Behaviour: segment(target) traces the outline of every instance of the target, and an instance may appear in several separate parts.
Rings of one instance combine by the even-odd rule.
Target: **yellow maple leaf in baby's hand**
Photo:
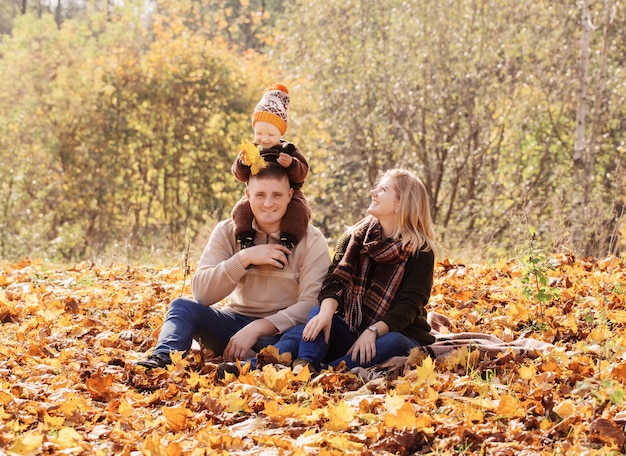
[[[256,175],[259,171],[267,166],[267,164],[261,155],[259,150],[253,143],[247,142],[242,142],[240,146],[241,147],[242,163],[248,166],[250,166],[252,175]]]

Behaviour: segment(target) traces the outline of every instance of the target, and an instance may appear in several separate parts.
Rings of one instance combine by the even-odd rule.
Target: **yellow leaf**
[[[261,365],[274,364],[281,364],[284,366],[288,366],[292,364],[292,356],[290,352],[286,352],[281,354],[275,346],[270,345],[260,350],[257,357]]]
[[[0,404],[7,404],[11,402],[14,398],[14,396],[4,391],[1,391],[0,389]]]
[[[253,175],[258,173],[259,171],[267,166],[267,164],[261,155],[259,149],[253,144],[249,142],[242,142],[240,145],[242,153],[242,163],[250,167]]]
[[[68,418],[72,416],[76,411],[81,410],[85,410],[89,408],[89,406],[84,398],[75,393],[71,393],[66,395],[63,401],[58,410],[62,413]]]
[[[417,379],[421,382],[427,386],[432,385],[436,379],[436,373],[434,369],[434,364],[432,358],[428,357],[423,360],[421,366],[416,367],[417,375],[418,373]]]
[[[262,377],[264,382],[269,388],[278,393],[282,392],[289,384],[291,379],[293,375],[290,369],[281,369],[277,370],[273,365],[265,365],[262,370]]]
[[[481,397],[469,398],[461,396],[457,396],[455,399],[472,404],[480,408],[488,410],[495,410],[496,406],[493,400],[486,398]]]
[[[271,416],[279,412],[280,407],[277,401],[273,400],[271,400],[264,403],[264,411],[266,415]]]
[[[115,391],[112,389],[113,381],[113,375],[102,375],[102,373],[98,371],[92,376],[87,378],[85,382],[88,391],[95,400],[108,400],[115,395]]]
[[[565,419],[573,415],[576,411],[574,404],[571,399],[565,399],[554,407],[553,411],[563,419]]]
[[[121,416],[126,418],[129,417],[133,410],[133,406],[127,401],[126,400],[122,400],[119,405],[118,408],[118,412]]]
[[[405,403],[404,397],[397,395],[387,395],[384,400],[385,408],[388,412],[393,413],[403,407]]]
[[[463,412],[463,418],[466,425],[470,425],[476,423],[481,423],[484,419],[484,415],[483,411],[475,407],[466,407]]]
[[[510,316],[515,320],[519,320],[524,321],[528,316],[528,309],[524,306],[518,302],[514,301],[508,304],[505,309],[506,315]]]
[[[439,392],[430,387],[428,387],[426,391],[426,396],[425,394],[424,399],[432,403],[434,403],[438,398],[439,400]]]
[[[587,338],[588,341],[595,342],[599,343],[604,341],[612,334],[607,324],[600,324],[594,328],[590,333]]]
[[[60,428],[63,424],[66,418],[62,417],[53,417],[46,413],[44,416],[44,423],[53,428]]]
[[[543,431],[545,431],[553,427],[554,426],[554,422],[553,422],[548,418],[543,418],[540,422],[540,429]]]
[[[183,451],[181,444],[177,442],[169,442],[167,446],[166,453],[167,456],[180,456],[184,454]]]
[[[626,323],[626,311],[624,310],[612,310],[608,312],[608,318],[611,322],[616,323]]]
[[[148,456],[162,456],[166,454],[166,448],[160,443],[160,439],[156,433],[154,433],[148,436],[147,436],[143,444],[142,453]]]
[[[267,436],[262,436],[255,440],[260,443],[267,447],[274,448],[282,448],[288,450],[293,450],[293,442],[289,439],[282,435],[278,436],[274,435],[269,435]]]
[[[529,380],[536,376],[536,370],[534,366],[527,366],[523,365],[519,367],[518,366],[518,371],[519,375],[522,380]]]
[[[69,427],[65,427],[60,430],[56,439],[54,439],[59,446],[63,449],[74,447],[85,439],[73,428]]]
[[[416,416],[415,423],[415,428],[418,429],[423,429],[429,426],[431,426],[432,422],[432,420],[430,416],[424,413],[420,414],[422,415]]]
[[[455,350],[450,354],[445,357],[444,363],[445,369],[452,370],[457,367],[467,367],[468,365],[472,365],[470,351],[466,345]]]
[[[423,414],[418,417],[416,416],[414,406],[410,403],[405,402],[402,407],[397,410],[397,413],[387,413],[384,417],[384,425],[388,428],[395,428],[399,430],[417,428],[419,424],[420,428],[426,427],[430,425],[430,418]]]
[[[43,442],[43,435],[39,433],[29,432],[16,438],[12,445],[8,449],[10,453],[22,456],[34,456],[40,454],[41,446]]]
[[[189,377],[187,381],[187,383],[190,387],[195,388],[201,381],[203,376],[201,376],[199,372],[193,371],[189,373]]]
[[[305,366],[297,375],[293,376],[293,380],[297,381],[298,382],[306,382],[311,378],[312,374],[312,372],[310,372],[309,367],[310,366],[306,365]]]
[[[340,401],[336,406],[329,406],[328,415],[329,413],[329,420],[326,424],[325,427],[330,430],[337,431],[343,431],[348,429],[350,423],[354,418],[354,412],[344,401]]]
[[[172,366],[184,366],[183,360],[184,360],[183,354],[185,354],[182,352],[172,352],[170,355],[171,363],[172,361]]]
[[[247,404],[247,400],[243,398],[237,393],[229,393],[226,398],[226,402],[228,403],[228,407],[227,411],[232,413],[243,412],[248,409]]]
[[[321,456],[332,456],[336,455],[339,456],[344,454],[347,452],[362,452],[364,448],[364,445],[358,442],[351,440],[346,436],[342,434],[337,434],[333,435],[324,437],[324,443],[340,451],[328,451],[320,450],[318,454]]]
[[[508,417],[522,417],[526,415],[526,413],[520,402],[514,397],[510,395],[506,394],[501,396],[499,404],[496,412],[500,415]]]

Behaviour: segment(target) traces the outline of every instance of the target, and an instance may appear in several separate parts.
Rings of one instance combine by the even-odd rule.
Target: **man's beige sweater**
[[[252,266],[247,269],[242,266],[238,258],[239,247],[235,239],[232,218],[219,223],[213,231],[201,257],[191,283],[194,297],[197,301],[207,306],[222,302],[228,309],[244,315],[265,318],[271,322],[281,333],[295,325],[305,323],[310,310],[318,304],[318,295],[330,264],[330,257],[327,241],[319,229],[309,225],[305,236],[294,248],[288,258],[288,263],[283,270],[270,266]],[[267,235],[257,231],[254,244],[278,243],[278,233]]]

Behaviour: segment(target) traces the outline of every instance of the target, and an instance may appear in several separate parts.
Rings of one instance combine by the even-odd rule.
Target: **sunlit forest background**
[[[621,0],[558,2],[551,0],[162,0],[0,0],[0,259],[35,257],[64,261],[155,261],[198,254],[215,223],[227,216],[244,188],[229,172],[241,141],[253,139],[249,116],[267,86],[280,80],[289,87],[292,102],[286,139],[298,144],[312,166],[303,190],[313,209],[313,221],[333,245],[342,229],[365,214],[372,184],[379,171],[398,166],[414,170],[428,186],[441,256],[490,259],[535,249],[596,257],[626,252],[624,209],[626,202],[626,2]]]

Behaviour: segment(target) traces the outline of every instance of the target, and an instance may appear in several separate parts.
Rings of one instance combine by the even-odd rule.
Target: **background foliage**
[[[570,249],[583,254],[599,256],[624,250],[626,79],[624,72],[626,11],[623,0],[585,1],[560,5],[549,1],[482,0],[393,1],[196,1],[124,2],[124,7],[108,2],[36,2],[1,0],[0,13],[0,257],[42,256],[57,259],[153,259],[202,245],[214,223],[225,216],[243,188],[228,171],[241,140],[251,138],[249,115],[266,86],[279,79],[289,85],[292,96],[288,139],[298,143],[311,161],[311,173],[304,189],[314,210],[314,221],[333,242],[346,223],[352,223],[365,213],[371,184],[379,171],[399,165],[417,171],[429,189],[442,250],[453,255],[503,256],[512,253],[532,235],[537,246],[546,250]]]

